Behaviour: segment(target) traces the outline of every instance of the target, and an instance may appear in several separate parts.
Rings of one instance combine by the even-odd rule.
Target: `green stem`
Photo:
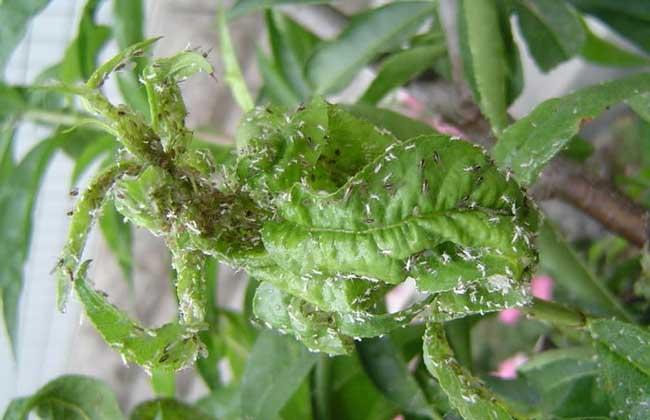
[[[50,111],[39,109],[30,109],[22,114],[23,118],[37,123],[41,123],[53,125],[65,125],[72,126],[84,123],[92,116],[84,114],[71,112],[64,112]]]
[[[540,320],[547,321],[558,326],[565,327],[582,327],[586,326],[587,316],[579,311],[554,302],[534,298],[531,306],[524,309],[531,316]]]
[[[166,370],[161,370],[153,369],[151,377],[151,381],[153,390],[156,396],[161,397],[173,398],[175,395],[175,372]]]

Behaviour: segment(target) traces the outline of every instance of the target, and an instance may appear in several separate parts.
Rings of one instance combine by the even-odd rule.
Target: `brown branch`
[[[648,225],[648,211],[602,179],[587,175],[583,169],[575,163],[556,156],[547,166],[531,190],[532,195],[536,200],[541,201],[551,198],[558,198],[581,210],[611,231],[621,236],[638,247],[643,247],[650,237]],[[451,89],[460,94],[451,102],[448,95],[429,95],[427,104],[432,110],[458,127],[470,141],[480,144],[486,148],[490,148],[494,142],[489,124],[480,112],[477,105],[461,93],[469,91],[463,80],[456,80],[455,85],[445,81],[436,81],[436,88]],[[308,23],[310,28],[318,28],[329,35],[339,32],[345,25],[346,17],[330,6],[291,6],[281,9],[300,23]],[[457,51],[457,39],[453,36],[448,36],[448,46],[451,51]],[[454,73],[463,72],[458,67],[460,61],[455,59]],[[453,9],[453,3],[445,2],[449,8]],[[450,111],[450,101],[454,109]]]

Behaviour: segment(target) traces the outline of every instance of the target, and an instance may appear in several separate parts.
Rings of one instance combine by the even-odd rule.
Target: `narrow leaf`
[[[228,19],[233,19],[255,11],[279,5],[288,4],[311,4],[328,3],[333,0],[239,0],[228,10],[227,15]]]
[[[615,316],[624,320],[629,320],[630,316],[604,284],[602,280],[597,278],[575,251],[547,221],[542,226],[539,233],[537,245],[540,253],[540,268],[549,275],[572,295],[576,297],[578,301],[592,312],[598,315],[604,315]]]
[[[424,2],[407,1],[394,3],[354,16],[344,31],[334,40],[326,43],[316,51],[308,63],[307,74],[317,93],[332,93],[343,88],[353,79],[357,72],[379,53],[386,50],[390,45],[398,45],[403,40],[414,33],[426,19],[432,15],[435,9],[435,2]]]
[[[99,225],[103,235],[109,248],[116,257],[125,279],[128,285],[133,288],[133,278],[132,235],[131,226],[123,220],[123,216],[120,215],[111,201],[104,204],[102,214],[99,219]]]
[[[445,46],[440,44],[416,47],[395,53],[383,61],[378,74],[359,100],[361,102],[371,104],[375,104],[381,100],[388,92],[404,84],[432,66],[435,59],[443,54],[446,50]]]
[[[219,42],[222,59],[224,63],[225,71],[224,79],[229,86],[236,101],[241,109],[245,112],[253,108],[254,104],[247,87],[238,62],[232,43],[228,29],[225,11],[221,10],[218,13],[217,23],[219,34]]]
[[[30,20],[44,8],[49,2],[49,0],[3,0],[0,4],[0,76],[3,75],[6,66],[12,53],[23,37]]]
[[[461,50],[466,76],[472,87],[482,112],[490,122],[495,133],[499,133],[507,124],[507,92],[506,81],[508,70],[508,64],[500,27],[499,14],[494,0],[462,0],[459,10],[459,21],[461,40]]]
[[[562,1],[550,0],[516,0],[515,7],[519,20],[519,26],[530,51],[538,66],[545,72],[550,70],[562,62],[578,54],[581,50],[586,38],[584,29],[579,16],[570,4]]]
[[[242,416],[255,420],[272,418],[277,414],[296,391],[317,360],[317,357],[291,338],[279,336],[269,331],[264,331],[259,336],[253,348],[247,364],[242,383]]]
[[[512,170],[516,179],[523,185],[528,185],[534,182],[543,168],[556,154],[560,152],[571,138],[577,134],[583,123],[597,116],[608,107],[629,98],[650,90],[650,74],[639,74],[589,87],[563,97],[547,100],[535,108],[530,114],[511,125],[501,135],[499,141],[493,150],[493,155],[498,165],[504,169],[508,168]]]
[[[407,413],[428,417],[435,417],[429,405],[423,392],[409,371],[405,361],[388,337],[384,336],[360,341],[356,346],[361,361],[365,371],[369,377],[381,392],[391,401]]]
[[[36,146],[14,167],[9,148],[2,170],[7,172],[7,179],[0,184],[0,229],[3,233],[3,239],[0,243],[0,273],[0,300],[2,304],[4,324],[14,351],[17,345],[18,305],[23,282],[23,265],[27,258],[31,236],[33,206],[38,193],[41,181],[48,164],[60,141],[60,137],[56,135],[43,141]]]

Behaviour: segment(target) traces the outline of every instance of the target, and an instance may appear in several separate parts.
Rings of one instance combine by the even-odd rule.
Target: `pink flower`
[[[554,282],[552,278],[548,276],[541,275],[539,276],[535,276],[531,281],[531,289],[532,295],[540,299],[547,300],[551,300],[552,298]],[[521,315],[521,311],[514,308],[509,308],[499,312],[499,321],[507,325],[515,325],[518,321]]]
[[[517,371],[518,367],[526,363],[528,359],[526,355],[522,353],[517,353],[509,358],[502,361],[499,365],[498,369],[490,374],[493,376],[498,377],[502,379],[511,380],[517,378]]]
[[[498,316],[499,321],[507,325],[515,325],[518,321],[521,315],[520,310],[513,308],[509,308],[501,311]]]

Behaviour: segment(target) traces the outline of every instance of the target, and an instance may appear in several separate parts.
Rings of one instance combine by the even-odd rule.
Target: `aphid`
[[[429,189],[429,184],[427,180],[425,178],[422,182],[421,188],[421,192],[424,194],[428,193]]]
[[[77,196],[79,193],[79,192],[78,188],[74,188],[70,190],[69,195],[75,197],[73,196]]]
[[[74,212],[74,210],[68,210],[70,211],[66,212],[66,215],[69,216],[73,216]]]
[[[434,151],[433,154],[433,160],[436,164],[440,162],[440,156],[438,152],[436,151]]]

